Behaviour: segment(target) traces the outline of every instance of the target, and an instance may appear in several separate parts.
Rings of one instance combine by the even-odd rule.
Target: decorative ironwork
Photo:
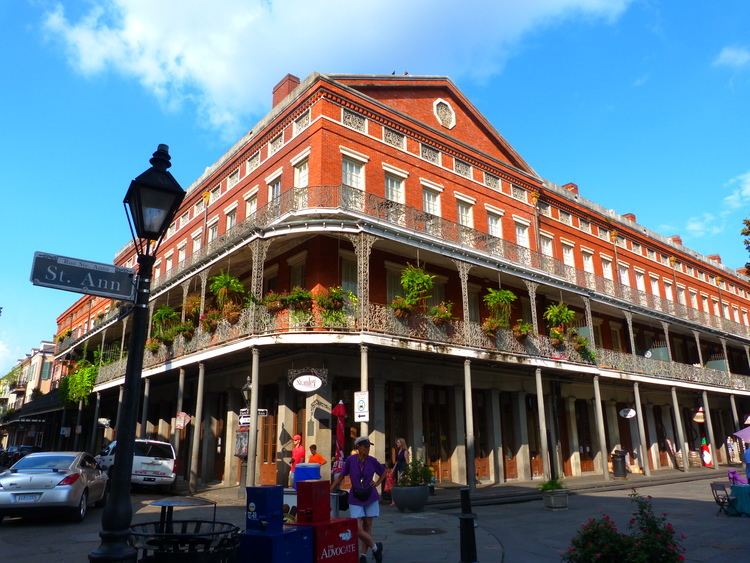
[[[351,128],[364,133],[366,130],[366,118],[363,116],[357,113],[347,109],[343,109],[342,122],[344,125]]]
[[[270,140],[268,145],[269,155],[278,152],[282,148],[283,144],[283,132],[277,135],[277,136]]]
[[[636,352],[634,335],[633,325],[632,318],[633,320],[632,312],[626,310],[623,311],[626,321],[628,329],[629,340],[632,354]]]
[[[449,129],[455,126],[455,114],[453,110],[447,102],[440,100],[435,103],[434,108],[435,114],[440,124],[444,127]]]
[[[361,330],[368,330],[369,319],[366,313],[369,309],[369,259],[372,247],[377,238],[371,235],[362,232],[356,235],[350,234],[347,237],[354,247],[357,260],[357,284],[359,304]]]
[[[500,178],[487,172],[484,172],[485,185],[492,189],[500,191],[501,187]]]
[[[287,376],[288,384],[291,385],[293,381],[299,377],[310,375],[319,378],[324,386],[327,384],[328,368],[320,368],[306,367],[304,368],[292,368],[287,370]]]
[[[669,334],[669,324],[665,321],[660,321],[664,332],[665,339],[665,343],[670,361],[673,357],[670,343]]]
[[[465,177],[471,177],[471,165],[465,162],[458,159],[454,159],[454,168],[455,172]]]
[[[701,366],[704,365],[703,357],[701,347],[700,336],[698,331],[696,330],[692,330],[695,339],[697,352],[699,358],[699,362]]]
[[[421,144],[421,157],[426,160],[435,164],[439,164],[440,160],[440,152],[436,149],[425,144]]]
[[[584,296],[583,300],[585,312],[585,321],[588,328],[589,334],[589,339],[592,350],[595,350],[597,346],[594,329],[591,307],[590,299]]]
[[[458,260],[453,260],[454,263],[458,271],[461,287],[463,320],[465,329],[469,326],[469,309],[468,286],[468,275],[472,265],[466,262]],[[468,340],[468,335],[464,335],[464,339]]]
[[[251,156],[247,161],[247,165],[248,173],[257,169],[260,165],[260,150]]]
[[[538,287],[538,283],[527,281],[529,280],[524,280],[524,284],[526,285],[530,300],[531,313],[532,319],[532,324],[534,332],[538,334],[539,330],[536,307],[536,291]]]
[[[527,195],[527,191],[519,186],[515,184],[511,184],[511,193],[512,197],[521,201],[528,202]]]
[[[384,126],[383,131],[383,140],[388,144],[400,148],[405,148],[406,137],[404,134]]]
[[[295,119],[293,127],[295,135],[302,131],[308,127],[310,123],[310,111],[309,109],[306,111],[296,119]]]

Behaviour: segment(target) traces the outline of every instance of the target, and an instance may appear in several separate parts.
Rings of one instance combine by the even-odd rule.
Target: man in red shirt
[[[291,454],[290,486],[294,486],[294,474],[297,463],[304,463],[305,455],[305,450],[302,444],[302,436],[296,433],[293,437],[293,446]]]

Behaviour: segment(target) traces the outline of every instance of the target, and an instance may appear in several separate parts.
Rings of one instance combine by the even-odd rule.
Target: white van
[[[171,444],[166,442],[142,439],[136,439],[135,444],[131,482],[135,484],[153,486],[171,487],[175,481],[175,453]],[[117,448],[117,441],[112,441],[96,458],[103,471],[109,472],[113,464]]]

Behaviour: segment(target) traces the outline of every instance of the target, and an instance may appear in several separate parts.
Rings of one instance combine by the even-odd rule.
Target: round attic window
[[[434,113],[439,123],[446,128],[451,129],[455,126],[456,122],[455,112],[449,103],[442,99],[436,99],[433,104]]]

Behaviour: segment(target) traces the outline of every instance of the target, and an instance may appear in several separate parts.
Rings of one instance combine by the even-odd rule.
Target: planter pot
[[[406,487],[400,486],[394,486],[392,490],[392,497],[395,504],[399,511],[403,512],[407,511],[416,512],[421,512],[426,504],[429,496],[429,485],[423,485],[421,486]]]
[[[543,491],[543,495],[544,505],[546,509],[554,511],[567,510],[568,506],[568,489],[555,489],[557,490]]]

